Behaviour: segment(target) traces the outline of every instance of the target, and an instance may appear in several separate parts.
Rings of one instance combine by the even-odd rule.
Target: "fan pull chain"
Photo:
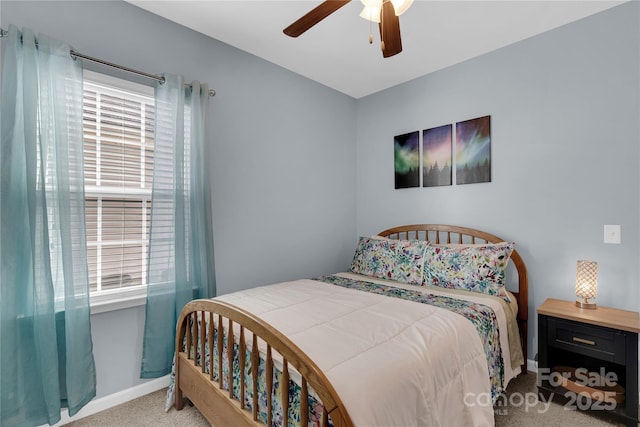
[[[372,16],[372,12],[373,11],[369,10],[369,19],[370,29],[369,40],[369,44],[372,44],[373,42],[373,36],[372,31],[373,33],[372,27],[373,23]]]

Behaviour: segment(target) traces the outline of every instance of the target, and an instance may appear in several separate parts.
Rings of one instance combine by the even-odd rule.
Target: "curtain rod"
[[[80,53],[70,49],[70,54],[71,58],[75,60],[79,58],[94,62],[130,73],[139,75],[160,82],[162,85],[165,81],[164,77],[140,71],[113,63],[100,59],[86,55]],[[0,29],[0,38],[5,37],[9,34],[7,31],[1,28]],[[209,89],[209,96],[211,97],[216,95],[216,91],[213,89]],[[192,85],[186,84],[185,86],[189,87]]]

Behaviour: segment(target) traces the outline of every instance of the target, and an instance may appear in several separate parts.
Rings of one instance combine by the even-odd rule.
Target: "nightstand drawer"
[[[571,351],[580,354],[616,363],[624,363],[625,359],[625,342],[626,336],[623,332],[612,329],[599,326],[555,318],[549,318],[549,325],[548,344],[551,346]]]

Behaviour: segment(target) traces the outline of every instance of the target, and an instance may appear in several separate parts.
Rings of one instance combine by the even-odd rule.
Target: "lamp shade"
[[[597,295],[598,281],[598,267],[597,262],[594,261],[578,260],[576,267],[576,279],[575,290],[576,296],[577,296],[583,299],[575,303],[582,308],[595,308],[595,303],[588,303],[588,299],[595,298]]]

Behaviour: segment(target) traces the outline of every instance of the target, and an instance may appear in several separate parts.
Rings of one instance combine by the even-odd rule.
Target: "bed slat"
[[[240,378],[240,406],[242,410],[246,408],[244,396],[246,387],[245,380],[245,366],[246,346],[244,328],[241,324],[240,326],[239,349]]]
[[[323,408],[322,415],[321,426],[324,427],[329,427],[328,418],[328,412],[326,408]]]
[[[288,420],[289,400],[289,376],[288,363],[286,359],[283,359],[283,364],[282,375],[280,384],[281,390],[281,404],[282,408],[283,420]]]
[[[206,350],[205,346],[206,342],[206,312],[202,311],[200,316],[201,320],[200,331],[200,355],[199,362],[201,365],[201,372],[205,374],[205,367],[206,363],[205,362]]]
[[[252,407],[253,419],[254,421],[258,419],[258,390],[257,386],[258,380],[258,366],[259,362],[258,343],[257,336],[254,332],[253,336],[252,347],[251,359],[252,379],[252,398],[253,396]]]
[[[186,332],[186,340],[184,348],[184,350],[186,354],[190,354],[191,340],[191,317],[190,315],[187,319]]]
[[[308,395],[308,386],[306,381],[303,376],[302,380],[300,408],[301,427],[308,427],[309,414]]]
[[[214,335],[215,329],[214,316],[214,312],[209,312],[208,333],[209,354],[210,358],[209,371],[209,377],[210,381],[213,381],[214,375],[213,357],[212,357],[214,349]]]
[[[197,361],[196,356],[198,345],[198,332],[197,317],[197,313],[196,311],[193,315],[192,324],[192,333],[191,331],[192,339],[192,347],[189,354],[190,354],[192,350],[194,354],[194,364],[197,365]]]
[[[234,349],[234,345],[235,341],[234,336],[233,323],[230,318],[228,321],[227,353],[227,357],[229,370],[228,376],[229,392],[229,396],[232,400],[233,396],[233,383]]]
[[[273,369],[272,350],[270,344],[267,343],[265,378],[267,399],[267,426],[272,426],[272,404],[273,382]]]
[[[218,372],[218,377],[220,390],[223,388],[223,349],[224,331],[224,327],[222,317],[219,313],[218,318],[217,341]]]

